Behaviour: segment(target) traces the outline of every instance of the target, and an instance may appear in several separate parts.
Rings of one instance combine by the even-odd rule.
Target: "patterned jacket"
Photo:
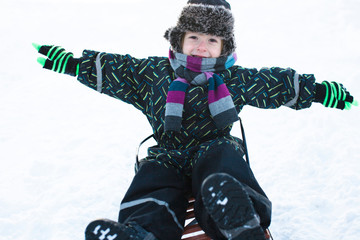
[[[150,57],[146,59],[137,59],[127,55],[111,54],[85,50],[81,59],[80,69],[78,80],[87,86],[100,92],[121,100],[132,105],[141,111],[147,118],[152,128],[159,147],[150,149],[150,158],[163,163],[170,164],[182,169],[191,167],[195,159],[201,155],[208,147],[225,142],[230,142],[237,146],[238,139],[229,135],[232,125],[222,129],[217,129],[210,115],[207,102],[207,86],[190,86],[186,95],[181,132],[164,132],[164,126],[165,108],[167,93],[170,83],[176,78],[167,57]],[[278,108],[284,105],[297,110],[310,107],[314,99],[315,79],[311,74],[297,74],[293,69],[271,68],[264,68],[260,70],[243,68],[239,66],[233,66],[227,70],[216,73],[223,78],[233,99],[238,114],[246,104],[260,108]]]

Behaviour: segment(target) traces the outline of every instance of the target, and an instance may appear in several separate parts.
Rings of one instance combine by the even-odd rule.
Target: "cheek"
[[[215,58],[220,57],[222,50],[221,46],[218,46],[211,48],[210,51],[213,58]]]
[[[182,47],[183,54],[190,55],[193,49],[192,45],[188,43],[184,42],[183,46]]]

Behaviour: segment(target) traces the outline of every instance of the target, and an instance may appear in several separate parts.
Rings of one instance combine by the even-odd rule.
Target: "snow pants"
[[[182,235],[188,203],[188,197],[192,194],[195,198],[195,216],[203,230],[213,239],[225,239],[218,229],[215,223],[207,213],[204,207],[201,196],[201,185],[205,178],[214,173],[226,173],[232,176],[248,187],[248,192],[254,204],[255,209],[259,215],[261,220],[261,226],[265,229],[270,225],[271,215],[271,203],[259,185],[249,166],[244,159],[244,154],[241,148],[235,147],[231,144],[221,144],[210,147],[202,157],[194,161],[191,178],[181,174],[175,167],[163,165],[150,161],[142,164],[134,178],[120,206],[119,222],[123,223],[134,222],[153,234],[160,240],[180,240]]]

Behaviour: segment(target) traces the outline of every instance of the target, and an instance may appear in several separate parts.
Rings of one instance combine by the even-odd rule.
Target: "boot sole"
[[[130,239],[130,238],[122,236],[120,236],[121,234],[125,229],[125,227],[118,223],[110,220],[105,219],[101,219],[92,222],[88,225],[85,231],[85,240],[123,240]]]
[[[212,174],[204,182],[201,189],[202,197],[205,208],[212,218],[216,223],[223,235],[229,239],[243,240],[265,240],[265,236],[260,224],[260,220],[253,206],[252,202],[243,185],[238,180],[227,174]]]

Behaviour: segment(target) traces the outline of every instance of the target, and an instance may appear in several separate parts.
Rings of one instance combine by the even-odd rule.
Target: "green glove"
[[[73,54],[71,52],[67,52],[62,48],[58,46],[48,45],[40,45],[33,43],[34,48],[41,54],[46,55],[47,59],[40,57],[36,60],[46,69],[52,70],[59,73],[68,74],[72,76],[77,76],[79,72],[79,64],[80,60],[76,58],[73,58]]]
[[[358,106],[358,102],[350,94],[344,87],[343,85],[336,82],[332,82],[324,81],[320,84],[316,84],[316,92],[315,101],[322,103],[325,107],[336,108],[341,109],[350,110],[352,106]]]

